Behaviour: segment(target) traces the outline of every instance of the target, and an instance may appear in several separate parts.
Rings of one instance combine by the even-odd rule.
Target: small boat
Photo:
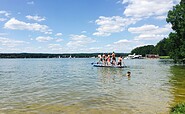
[[[93,64],[93,67],[102,67],[115,68],[127,68],[127,66],[123,66],[115,65],[109,65],[97,64]]]
[[[143,58],[142,55],[137,55],[134,53],[133,55],[129,55],[123,59],[142,59]]]

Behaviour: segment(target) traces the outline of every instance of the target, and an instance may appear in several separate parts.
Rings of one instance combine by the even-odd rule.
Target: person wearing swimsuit
[[[121,55],[118,59],[118,64],[116,65],[122,66],[122,57]]]
[[[116,57],[114,51],[112,54],[112,65],[116,65]]]
[[[106,61],[107,59],[107,65],[110,65],[111,61],[111,59],[110,55],[108,55]]]

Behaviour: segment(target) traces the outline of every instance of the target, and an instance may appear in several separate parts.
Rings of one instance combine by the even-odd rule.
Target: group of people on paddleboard
[[[107,54],[99,55],[98,54],[99,62],[97,62],[97,64],[101,64],[109,66],[112,65],[117,65],[122,66],[122,62],[123,62],[122,56],[121,55],[118,59],[118,61],[116,61],[116,56],[114,52],[110,55],[111,54],[105,55]]]

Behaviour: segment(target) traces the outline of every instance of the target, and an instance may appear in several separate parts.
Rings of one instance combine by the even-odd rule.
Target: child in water
[[[131,76],[131,72],[129,70],[126,75],[126,76],[130,77]]]

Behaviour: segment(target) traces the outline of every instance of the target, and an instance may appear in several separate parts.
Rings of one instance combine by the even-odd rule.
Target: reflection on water
[[[94,114],[99,113],[113,114],[127,113],[135,114],[142,113],[146,114],[161,113],[167,113],[172,103],[184,100],[185,91],[184,72],[184,68],[173,66],[169,61],[153,60],[125,60],[124,63],[130,67],[125,69],[115,68],[99,68],[93,67],[89,64],[96,59],[80,59],[74,58],[76,59],[0,59],[0,113],[16,113],[20,114],[31,113],[60,113],[85,113],[83,114],[92,113]],[[131,73],[131,78],[127,77],[126,74],[129,70]]]
[[[102,68],[97,69],[98,76],[101,81],[105,84],[106,83],[111,83],[120,82],[126,75],[126,69],[116,68],[106,68],[102,67]]]
[[[174,95],[173,104],[173,105],[181,102],[185,102],[185,66],[172,66],[171,68],[171,72],[172,74],[170,82],[172,85],[172,94]]]

